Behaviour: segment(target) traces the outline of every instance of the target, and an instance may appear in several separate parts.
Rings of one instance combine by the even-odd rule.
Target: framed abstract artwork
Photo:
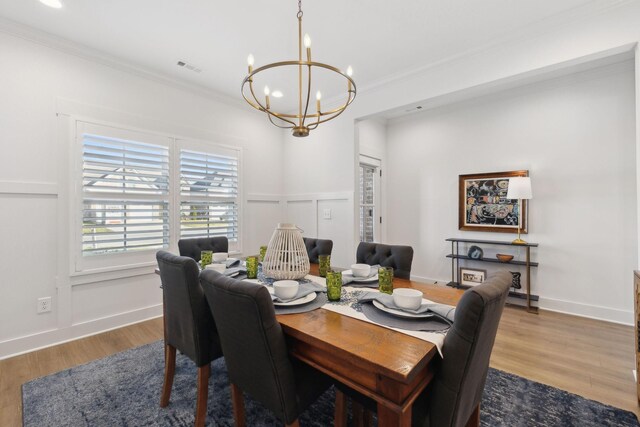
[[[522,212],[519,208],[518,200],[506,199],[510,178],[528,176],[528,170],[459,175],[459,230],[517,233],[519,228],[522,234],[527,234],[527,200],[522,200]]]

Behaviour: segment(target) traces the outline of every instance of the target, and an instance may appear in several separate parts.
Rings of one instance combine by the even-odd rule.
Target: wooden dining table
[[[439,355],[435,344],[391,329],[324,309],[319,309],[304,313],[276,315],[287,337],[291,356],[310,365],[377,402],[378,426],[411,426],[412,404],[434,377],[433,362]],[[394,278],[394,288],[405,287],[419,289],[428,300],[456,306],[464,291],[448,287],[419,283],[414,281]],[[318,275],[317,265],[312,264],[311,274]]]

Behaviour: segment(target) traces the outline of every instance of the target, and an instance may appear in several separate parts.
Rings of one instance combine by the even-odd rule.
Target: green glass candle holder
[[[258,266],[258,257],[254,256],[250,256],[246,258],[247,279],[255,279],[257,278]]]
[[[340,301],[341,297],[342,285],[342,273],[338,271],[334,271],[328,270],[326,274],[327,296],[329,301]]]
[[[267,249],[267,246],[260,246],[259,256],[260,256],[259,260],[260,262],[264,262],[265,257]]]
[[[319,273],[320,277],[326,277],[327,273],[330,269],[330,255],[320,255],[318,256],[319,266]]]
[[[379,267],[378,271],[379,291],[383,293],[392,294],[393,292],[393,267]]]
[[[202,268],[204,268],[208,265],[212,263],[212,259],[213,251],[201,251],[201,264]]]

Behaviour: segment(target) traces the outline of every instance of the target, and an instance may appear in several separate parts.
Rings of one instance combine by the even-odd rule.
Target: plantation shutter
[[[82,195],[83,201],[82,224],[82,254],[89,255],[122,252],[144,249],[167,248],[169,243],[169,147],[105,135],[83,132],[81,136],[82,140]],[[105,134],[109,134],[109,128],[103,127]]]
[[[230,242],[237,242],[239,233],[239,206],[238,156],[228,155],[223,155],[180,149],[180,233],[182,238],[226,236]]]

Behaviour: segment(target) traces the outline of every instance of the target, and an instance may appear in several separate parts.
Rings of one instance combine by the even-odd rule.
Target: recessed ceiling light
[[[47,6],[58,9],[62,8],[62,2],[59,0],[40,0],[41,3]]]
[[[281,91],[277,90],[276,90],[274,91],[273,91],[271,95],[276,98],[280,98],[283,97],[283,93]]]

